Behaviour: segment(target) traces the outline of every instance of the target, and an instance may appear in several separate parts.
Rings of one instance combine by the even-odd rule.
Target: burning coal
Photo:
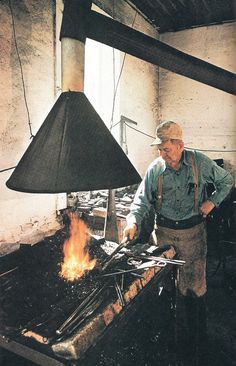
[[[59,275],[69,281],[74,281],[82,277],[86,272],[91,270],[95,267],[96,263],[96,259],[90,259],[90,257],[87,246],[90,237],[90,233],[88,228],[84,221],[77,217],[76,213],[70,213],[70,235],[69,239],[65,241],[63,248],[64,258]]]

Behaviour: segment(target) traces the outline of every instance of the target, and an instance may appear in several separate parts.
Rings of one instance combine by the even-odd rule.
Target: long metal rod
[[[106,282],[101,288],[97,288],[87,297],[82,302],[62,324],[56,331],[56,332],[59,336],[65,329],[73,320],[80,312],[87,308],[108,285],[111,282]]]
[[[126,254],[127,256],[136,259],[144,260],[151,261],[149,260],[159,261],[171,264],[182,265],[186,264],[184,260],[170,259],[163,257],[159,256],[141,255],[134,255],[127,253]]]
[[[231,94],[236,95],[236,74],[183,52],[162,42],[144,34],[94,11],[91,11],[87,21],[86,30],[86,36],[94,40],[115,48],[148,62],[189,78],[203,83]],[[80,39],[80,35],[75,32],[72,35],[69,24],[62,29],[61,37],[68,37]]]
[[[116,276],[115,278],[114,276],[115,287],[117,294],[118,297],[120,302],[120,304],[123,308],[125,305],[125,303],[121,288],[118,283],[117,280]]]
[[[125,273],[133,273],[131,274],[135,273],[135,271],[139,270],[143,270],[155,267],[158,267],[163,268],[163,267],[157,264],[152,264],[154,265],[148,265],[145,267],[143,267],[139,268],[139,267],[131,269],[126,270],[122,271],[124,272],[118,271],[111,273],[106,273],[100,276],[101,277],[108,277],[116,275],[121,275]]]
[[[98,298],[98,300],[97,297],[91,301],[73,320],[69,323],[67,325],[60,334],[60,338],[70,334],[74,332],[87,318],[95,312],[102,303],[103,302],[103,298]]]
[[[88,305],[92,298],[97,295],[98,289],[96,289],[86,298],[82,302],[72,313],[61,325],[56,331],[57,334],[61,334],[63,330],[72,320],[78,313],[79,311],[87,305]]]
[[[0,277],[2,277],[18,269],[18,267],[16,267],[12,269],[0,274]]]

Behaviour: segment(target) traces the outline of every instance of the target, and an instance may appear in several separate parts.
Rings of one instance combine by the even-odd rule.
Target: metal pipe
[[[61,61],[62,91],[65,92],[69,91],[84,92],[84,70],[85,52],[86,30],[86,22],[91,10],[92,0],[81,0],[79,5],[77,0],[64,0],[64,8],[60,35],[61,45]],[[67,33],[65,35],[65,28]]]
[[[62,85],[62,92],[70,91],[74,91],[83,92],[84,90],[84,68],[85,48],[85,44],[82,42],[71,38],[63,37],[61,40],[61,63]]]
[[[203,83],[231,94],[236,95],[236,74],[181,51],[132,28],[129,27],[94,11],[91,11],[88,21],[86,36],[94,40],[115,48],[148,62],[189,78]]]

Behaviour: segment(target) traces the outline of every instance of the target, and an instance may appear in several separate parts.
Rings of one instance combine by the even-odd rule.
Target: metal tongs
[[[173,264],[182,266],[183,264],[184,266],[185,262],[184,260],[173,259],[169,259],[164,257],[149,255],[134,255],[127,253],[125,254],[134,260],[144,260],[158,262],[169,264]],[[144,262],[143,264],[145,264]]]
[[[133,242],[133,239],[132,241],[127,237],[125,237],[113,252],[106,260],[103,264],[102,267],[102,271],[104,271],[110,264],[114,259],[115,255],[123,248],[127,246],[129,244]]]

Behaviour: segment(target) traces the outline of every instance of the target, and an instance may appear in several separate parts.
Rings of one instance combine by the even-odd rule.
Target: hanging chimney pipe
[[[39,130],[6,184],[8,188],[19,191],[37,193],[54,193],[117,188],[139,183],[142,179],[95,110],[84,93],[84,56],[86,33],[86,22],[90,14],[92,1],[82,0],[65,0],[60,38],[62,50],[62,92],[58,99]]]
[[[62,91],[65,92],[69,91],[84,92],[84,80],[85,58],[86,27],[86,22],[90,14],[92,2],[91,0],[81,0],[76,2],[76,0],[66,0],[64,3],[64,9],[62,21],[60,38],[61,44],[61,67],[62,87]]]

